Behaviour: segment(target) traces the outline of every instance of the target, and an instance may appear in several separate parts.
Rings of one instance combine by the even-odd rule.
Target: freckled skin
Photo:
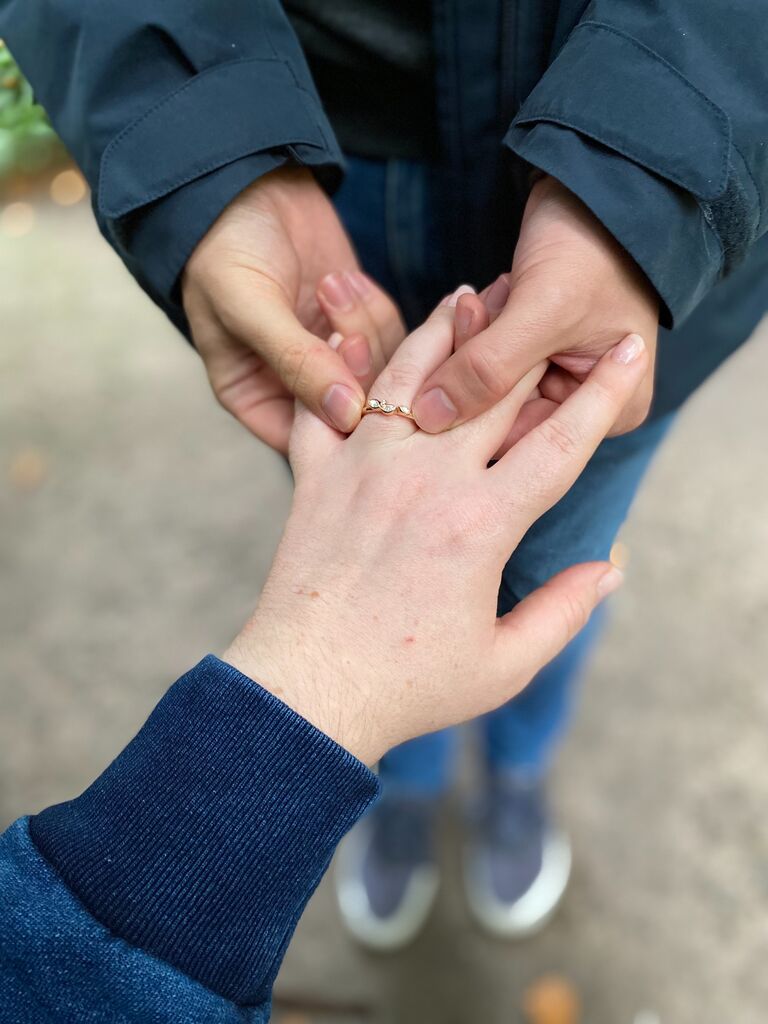
[[[311,592],[309,596],[314,599],[318,598],[320,596],[319,592],[315,590]]]

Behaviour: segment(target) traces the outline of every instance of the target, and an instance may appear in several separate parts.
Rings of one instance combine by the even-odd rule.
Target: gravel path
[[[446,885],[428,932],[406,955],[378,960],[357,953],[339,927],[327,885],[321,887],[300,927],[277,987],[280,1024],[369,1020],[402,1024],[567,1024],[572,1018],[522,1015],[533,985],[549,974],[572,987],[581,1003],[580,1024],[764,1024],[768,1015],[768,688],[768,475],[766,471],[768,330],[762,331],[691,404],[660,457],[622,539],[632,554],[627,586],[616,603],[610,632],[587,681],[579,722],[561,758],[556,794],[574,833],[577,856],[574,884],[558,920],[539,939],[512,947],[489,942],[470,929],[457,882],[459,799],[446,811]],[[288,475],[280,460],[252,441],[213,403],[197,359],[138,290],[98,236],[85,205],[67,210],[42,205],[32,232],[20,239],[1,238],[0,485],[0,824],[79,791],[129,739],[167,685],[204,652],[222,649],[254,603],[291,496]]]

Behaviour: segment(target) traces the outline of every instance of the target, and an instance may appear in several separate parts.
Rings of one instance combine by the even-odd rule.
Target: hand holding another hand
[[[405,418],[370,413],[348,439],[303,408],[298,412],[289,452],[296,479],[293,509],[255,615],[223,656],[367,763],[408,738],[466,720],[495,708],[516,694],[583,626],[596,603],[619,584],[621,575],[607,563],[592,563],[569,568],[497,621],[497,588],[503,565],[533,522],[566,492],[607,432],[647,379],[650,358],[641,341],[631,336],[600,359],[584,383],[491,468],[486,467],[547,367],[537,363],[487,412],[439,437],[426,435]],[[374,385],[373,396],[407,406],[449,355],[453,347],[455,305],[444,303],[403,343]]]
[[[509,444],[546,416],[582,383],[600,358],[627,334],[636,333],[643,337],[648,353],[646,373],[631,401],[623,409],[608,433],[622,433],[639,426],[649,411],[653,390],[653,376],[659,305],[657,294],[638,266],[581,201],[557,180],[547,176],[535,183],[528,200],[510,274],[502,275],[481,297],[466,295],[460,299],[457,311],[456,352],[424,382],[413,408],[421,428],[435,433],[467,421],[499,401],[534,366],[544,359],[551,361],[536,397],[512,432]]]
[[[405,336],[398,309],[388,297],[362,274],[347,236],[330,201],[307,169],[284,168],[265,175],[242,193],[224,211],[199,244],[188,263],[182,280],[183,302],[197,348],[205,364],[211,385],[220,403],[257,436],[279,451],[286,452],[294,413],[294,396],[340,431],[350,431],[358,424],[367,387]],[[324,341],[334,329],[359,340],[346,342],[352,354],[348,364]]]

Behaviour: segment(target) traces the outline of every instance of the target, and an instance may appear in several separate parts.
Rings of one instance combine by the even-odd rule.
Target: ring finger
[[[453,346],[454,316],[456,304],[460,295],[475,291],[469,285],[463,285],[441,302],[422,325],[408,336],[376,379],[369,393],[369,397],[383,403],[410,410],[413,400],[424,382],[451,354]],[[355,432],[370,437],[386,428],[386,436],[405,437],[412,435],[417,428],[414,422],[404,415],[375,413],[366,414]]]

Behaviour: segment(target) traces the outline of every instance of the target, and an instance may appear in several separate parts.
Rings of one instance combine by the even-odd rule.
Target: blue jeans
[[[445,226],[449,222],[441,207],[441,167],[413,161],[380,161],[351,158],[347,177],[334,200],[366,270],[398,300],[409,328],[421,322],[438,300],[459,284],[442,258]],[[559,571],[578,562],[606,558],[647,467],[673,417],[673,413],[648,422],[633,433],[604,441],[570,492],[531,528],[504,568],[498,599],[498,615],[505,614],[529,593]],[[487,764],[491,772],[518,771],[540,774],[546,771],[553,750],[569,721],[580,671],[600,631],[600,614],[550,663],[518,697],[480,721]],[[455,730],[445,730],[415,739],[388,754],[380,766],[384,785],[410,793],[437,794],[450,783],[456,742]],[[490,282],[472,281],[479,288]]]

